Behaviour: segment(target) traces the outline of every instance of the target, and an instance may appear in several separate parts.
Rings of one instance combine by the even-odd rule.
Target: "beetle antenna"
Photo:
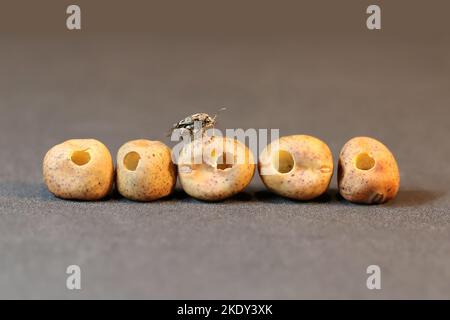
[[[218,115],[223,111],[225,111],[228,109],[225,107],[221,107],[223,108],[220,108],[214,116],[213,119],[215,120]]]

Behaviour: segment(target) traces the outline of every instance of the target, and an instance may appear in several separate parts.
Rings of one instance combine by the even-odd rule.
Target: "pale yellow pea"
[[[99,200],[109,194],[113,186],[114,168],[111,154],[104,144],[94,139],[73,139],[64,142],[53,147],[48,151],[44,158],[43,165],[43,171],[44,181],[48,188],[55,196],[66,199],[87,200]]]
[[[171,149],[162,142],[140,139],[125,143],[119,150],[117,156],[117,171],[116,184],[118,192],[125,197],[132,200],[141,201],[152,201],[170,195],[174,189],[176,182],[176,168],[171,159]]]
[[[325,193],[329,186],[333,173],[333,158],[329,147],[322,141],[314,137],[306,135],[293,135],[283,137],[273,142],[264,149],[259,158],[259,171],[262,181],[269,190],[275,193],[285,197],[297,200],[308,200],[313,199]]]

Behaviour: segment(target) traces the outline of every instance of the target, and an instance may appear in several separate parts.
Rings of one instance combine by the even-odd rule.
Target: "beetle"
[[[214,127],[216,122],[216,118],[220,112],[226,110],[226,108],[221,108],[216,115],[212,117],[206,113],[196,113],[189,116],[181,120],[177,123],[175,123],[167,135],[170,136],[174,130],[181,130],[183,135],[183,132],[188,131],[191,136],[195,135],[199,129],[202,131]]]

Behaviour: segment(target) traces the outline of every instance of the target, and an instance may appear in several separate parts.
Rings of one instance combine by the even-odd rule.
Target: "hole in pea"
[[[82,166],[86,164],[90,161],[91,158],[89,153],[85,150],[77,150],[79,151],[74,151],[71,156],[71,161],[74,163],[79,166]]]
[[[123,161],[124,163],[125,168],[131,171],[135,171],[139,163],[140,159],[140,155],[136,152],[133,151],[126,154]]]
[[[222,154],[217,160],[217,169],[222,170],[228,169],[233,167],[234,160],[234,156],[230,153],[222,153]]]
[[[272,163],[275,169],[282,174],[289,173],[294,167],[295,162],[293,157],[291,153],[287,151],[283,150],[280,150],[274,154],[272,161]]]
[[[369,170],[373,168],[375,164],[375,161],[369,154],[365,153],[360,153],[356,158],[356,167],[361,170]]]

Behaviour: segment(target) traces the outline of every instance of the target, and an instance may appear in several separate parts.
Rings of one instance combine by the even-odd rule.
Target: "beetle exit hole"
[[[91,158],[89,153],[85,150],[81,150],[77,151],[74,151],[71,156],[71,161],[77,165],[80,166],[82,166],[86,164],[90,161]]]
[[[217,160],[217,169],[222,170],[232,168],[234,161],[234,156],[230,153],[223,153]]]
[[[289,173],[294,167],[295,162],[293,157],[291,153],[287,151],[283,150],[280,150],[274,154],[272,161],[272,163],[275,169],[279,172],[283,174],[285,173]]]
[[[127,169],[131,171],[135,171],[139,163],[140,159],[140,155],[136,152],[132,151],[132,152],[127,153],[124,158],[124,165],[126,168]]]
[[[361,153],[357,156],[356,161],[356,167],[361,170],[369,170],[374,167],[375,163],[375,161],[369,154],[365,153]]]

